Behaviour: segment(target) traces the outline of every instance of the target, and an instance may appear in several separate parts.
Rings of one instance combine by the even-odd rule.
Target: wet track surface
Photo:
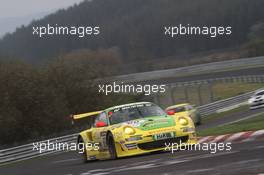
[[[7,175],[85,175],[95,175],[112,174],[116,175],[123,174],[141,174],[143,175],[148,174],[159,175],[157,174],[172,175],[177,174],[181,175],[190,174],[211,174],[209,175],[218,174],[238,174],[236,175],[245,174],[247,175],[252,174],[259,174],[264,173],[264,141],[254,141],[256,142],[251,142],[232,144],[232,149],[229,151],[222,151],[214,154],[207,151],[180,151],[173,154],[169,152],[156,153],[113,160],[97,161],[84,164],[80,162],[80,160],[75,153],[66,153],[57,155],[47,156],[44,158],[28,160],[27,161],[1,167],[0,174]]]
[[[0,175],[97,175],[112,174],[116,175],[123,174],[154,174],[171,175],[178,174],[183,175],[202,174],[200,175],[209,174],[211,175],[216,174],[256,174],[256,175],[264,173],[264,137],[263,140],[258,141],[232,144],[232,149],[229,151],[221,151],[213,154],[208,151],[192,151],[188,150],[175,152],[176,153],[166,152],[155,153],[138,156],[130,157],[114,160],[96,161],[84,164],[80,161],[79,155],[74,152],[63,153],[37,158],[8,165],[0,166]],[[252,110],[254,111],[249,110],[245,112],[233,114],[207,123],[198,127],[198,130],[216,126],[250,116],[254,114],[264,112],[264,109]]]

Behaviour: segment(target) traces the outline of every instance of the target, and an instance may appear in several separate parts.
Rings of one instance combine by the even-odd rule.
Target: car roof
[[[111,107],[106,109],[105,111],[110,111],[114,109],[121,108],[129,106],[137,105],[144,104],[154,104],[150,102],[137,102],[135,103],[130,103],[116,106]]]
[[[191,104],[187,103],[182,103],[180,104],[179,104],[167,107],[166,109],[170,109],[180,107],[186,106]]]

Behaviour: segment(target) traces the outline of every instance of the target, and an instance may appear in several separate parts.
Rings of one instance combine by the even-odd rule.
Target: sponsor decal
[[[138,127],[147,120],[133,120],[131,121],[125,122],[125,124],[126,124],[133,127]]]
[[[163,129],[159,129],[154,131],[150,131],[147,133],[151,134],[149,135],[156,134],[164,132],[171,132],[175,131],[175,129],[169,128],[161,128]]]

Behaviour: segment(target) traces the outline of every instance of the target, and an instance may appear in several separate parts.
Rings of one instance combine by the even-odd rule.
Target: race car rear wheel
[[[81,136],[78,140],[79,148],[81,150],[83,150],[83,153],[80,153],[78,152],[79,155],[82,155],[80,156],[83,163],[87,163],[88,162],[87,157],[87,152],[84,145],[84,142]]]
[[[107,141],[108,139],[108,148],[110,155],[110,159],[112,159],[112,160],[117,158],[117,156],[115,144],[114,139],[111,133],[110,135],[109,133],[108,137]]]

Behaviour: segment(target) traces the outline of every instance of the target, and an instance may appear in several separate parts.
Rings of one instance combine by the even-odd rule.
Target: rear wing
[[[72,124],[74,124],[74,120],[84,119],[85,118],[97,115],[101,113],[103,111],[94,111],[96,112],[91,112],[80,114],[75,115],[71,114],[70,117],[72,120]]]

